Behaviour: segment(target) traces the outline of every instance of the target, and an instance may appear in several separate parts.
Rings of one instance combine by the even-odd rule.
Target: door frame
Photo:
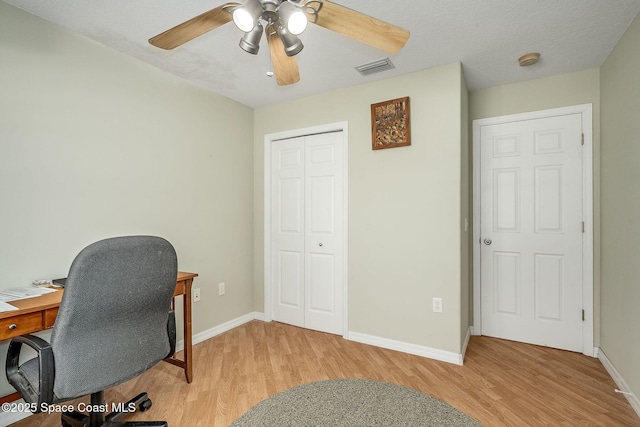
[[[273,320],[272,284],[271,279],[272,275],[271,266],[272,257],[271,248],[271,208],[271,177],[272,169],[271,158],[273,143],[280,140],[341,131],[343,136],[343,186],[344,208],[343,263],[344,267],[343,276],[343,327],[342,336],[346,338],[348,334],[348,287],[348,252],[348,223],[348,143],[348,122],[345,121],[268,134],[264,136],[264,218],[264,320],[268,322]]]
[[[582,182],[583,204],[582,209],[585,226],[582,247],[583,302],[584,318],[582,325],[582,340],[583,354],[593,357],[597,356],[597,351],[594,347],[594,264],[593,221],[593,132],[592,103],[573,106],[481,119],[473,120],[473,270],[473,335],[482,335],[482,317],[480,255],[481,240],[480,229],[481,219],[480,215],[481,197],[480,169],[481,163],[480,144],[481,128],[485,126],[574,114],[580,114],[582,118],[584,141],[582,153]]]

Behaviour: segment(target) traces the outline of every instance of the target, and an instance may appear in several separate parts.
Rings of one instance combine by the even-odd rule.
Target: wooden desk
[[[63,292],[58,291],[36,297],[13,301],[9,304],[16,306],[18,310],[0,313],[0,340],[5,340],[21,335],[41,331],[53,327],[61,300]],[[199,274],[184,272],[178,272],[173,304],[176,296],[183,296],[184,338],[184,360],[173,357],[164,360],[184,369],[187,382],[191,384],[193,375],[192,362],[192,286],[193,280]],[[8,396],[0,398],[0,403],[14,400],[20,397],[17,392]]]

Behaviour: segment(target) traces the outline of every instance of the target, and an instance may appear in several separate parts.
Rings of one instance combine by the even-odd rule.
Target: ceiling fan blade
[[[400,51],[404,46],[408,40],[410,35],[409,31],[329,1],[324,0],[322,7],[318,13],[316,24],[333,31],[392,54]]]
[[[149,43],[160,48],[169,50],[179,46],[203,34],[231,21],[233,16],[224,9],[237,5],[234,3],[227,3],[195,17],[149,39]]]
[[[300,80],[299,70],[295,56],[290,57],[286,55],[284,45],[277,33],[272,27],[268,27],[265,32],[268,41],[273,69],[276,79],[277,84],[280,86],[284,86],[296,83]]]

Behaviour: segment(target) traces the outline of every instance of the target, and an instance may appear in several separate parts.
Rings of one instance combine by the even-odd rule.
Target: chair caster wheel
[[[147,400],[142,401],[139,406],[139,409],[143,412],[147,410],[152,407],[152,401],[149,399],[145,399]]]

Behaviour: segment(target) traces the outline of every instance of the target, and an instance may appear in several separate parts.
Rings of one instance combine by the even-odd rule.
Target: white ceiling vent
[[[383,59],[378,60],[357,66],[355,68],[361,75],[366,76],[388,70],[395,68],[395,67],[388,57]]]

